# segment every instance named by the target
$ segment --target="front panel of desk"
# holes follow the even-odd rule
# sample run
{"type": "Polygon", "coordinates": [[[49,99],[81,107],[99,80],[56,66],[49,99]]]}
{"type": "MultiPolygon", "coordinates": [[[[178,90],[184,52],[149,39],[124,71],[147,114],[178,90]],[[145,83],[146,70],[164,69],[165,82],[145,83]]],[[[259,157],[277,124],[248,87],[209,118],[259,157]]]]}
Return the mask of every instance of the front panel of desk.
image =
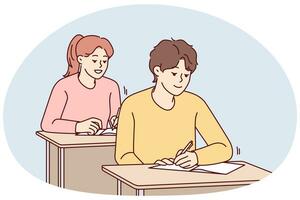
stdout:
{"type": "MultiPolygon", "coordinates": [[[[238,185],[225,185],[219,186],[193,187],[184,187],[172,188],[164,189],[160,188],[156,189],[145,189],[143,193],[144,193],[145,196],[151,196],[156,195],[154,196],[161,195],[184,195],[199,194],[216,192],[229,190],[238,188],[243,186],[250,185],[248,184],[240,184],[238,185]]],[[[122,183],[122,195],[128,195],[132,196],[138,195],[138,191],[135,189],[124,183],[122,183]]]]}
{"type": "Polygon", "coordinates": [[[102,165],[107,165],[116,164],[114,157],[115,145],[107,146],[78,147],[72,147],[62,148],[49,143],[49,151],[48,155],[49,159],[47,159],[46,164],[48,167],[47,182],[54,185],[69,189],[80,191],[104,194],[117,194],[117,182],[115,179],[103,172],[99,174],[99,170],[102,165]]]}

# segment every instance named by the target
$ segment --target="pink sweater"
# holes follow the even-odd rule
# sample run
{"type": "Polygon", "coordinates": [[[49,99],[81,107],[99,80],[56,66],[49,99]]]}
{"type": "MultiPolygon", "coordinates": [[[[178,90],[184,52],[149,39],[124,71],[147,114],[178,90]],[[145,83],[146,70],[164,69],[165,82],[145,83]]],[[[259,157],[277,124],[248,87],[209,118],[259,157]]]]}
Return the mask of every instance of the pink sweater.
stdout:
{"type": "Polygon", "coordinates": [[[89,89],[83,86],[79,81],[78,74],[75,74],[58,81],[54,86],[50,95],[41,124],[41,128],[45,131],[54,132],[75,133],[75,127],[77,122],[85,120],[92,117],[99,118],[102,122],[102,127],[107,128],[108,121],[112,116],[117,114],[117,111],[120,106],[120,94],[118,84],[111,79],[104,77],[97,80],[94,89],[89,89]]]}

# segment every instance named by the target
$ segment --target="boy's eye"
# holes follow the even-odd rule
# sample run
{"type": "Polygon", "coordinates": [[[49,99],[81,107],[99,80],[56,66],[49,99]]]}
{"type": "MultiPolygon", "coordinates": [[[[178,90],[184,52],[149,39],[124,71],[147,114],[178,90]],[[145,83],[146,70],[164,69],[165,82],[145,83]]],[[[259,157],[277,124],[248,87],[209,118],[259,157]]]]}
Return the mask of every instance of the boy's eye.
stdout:
{"type": "Polygon", "coordinates": [[[98,61],[96,60],[91,60],[95,63],[98,61]]]}
{"type": "Polygon", "coordinates": [[[178,74],[173,72],[172,71],[172,75],[175,76],[178,74]]]}
{"type": "Polygon", "coordinates": [[[106,63],[108,61],[104,60],[103,59],[103,63],[106,63]]]}
{"type": "Polygon", "coordinates": [[[188,77],[190,75],[188,74],[184,74],[185,77],[188,77]]]}

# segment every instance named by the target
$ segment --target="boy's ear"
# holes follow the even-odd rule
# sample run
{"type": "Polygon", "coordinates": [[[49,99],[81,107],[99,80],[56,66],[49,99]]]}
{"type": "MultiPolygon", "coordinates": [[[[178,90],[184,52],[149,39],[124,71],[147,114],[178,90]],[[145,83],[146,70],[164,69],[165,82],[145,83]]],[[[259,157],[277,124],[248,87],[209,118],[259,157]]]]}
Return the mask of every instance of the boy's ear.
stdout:
{"type": "Polygon", "coordinates": [[[159,76],[162,72],[160,68],[160,66],[155,66],[154,68],[154,72],[156,76],[159,76]]]}
{"type": "Polygon", "coordinates": [[[79,56],[78,55],[77,60],[81,65],[83,61],[83,56],[79,56]]]}

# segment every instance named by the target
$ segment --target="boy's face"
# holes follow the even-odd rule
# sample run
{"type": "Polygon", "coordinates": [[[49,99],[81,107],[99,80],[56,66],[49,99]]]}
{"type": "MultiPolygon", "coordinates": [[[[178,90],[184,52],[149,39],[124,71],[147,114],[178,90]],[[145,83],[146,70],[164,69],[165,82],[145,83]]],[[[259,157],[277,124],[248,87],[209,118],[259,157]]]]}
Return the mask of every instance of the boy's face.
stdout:
{"type": "Polygon", "coordinates": [[[186,88],[188,85],[190,81],[191,72],[185,69],[185,63],[184,59],[181,59],[178,63],[176,67],[169,69],[167,69],[162,72],[159,67],[155,67],[160,69],[154,69],[157,70],[157,82],[162,84],[162,85],[166,91],[167,90],[170,94],[172,94],[176,96],[180,95],[186,88]]]}

